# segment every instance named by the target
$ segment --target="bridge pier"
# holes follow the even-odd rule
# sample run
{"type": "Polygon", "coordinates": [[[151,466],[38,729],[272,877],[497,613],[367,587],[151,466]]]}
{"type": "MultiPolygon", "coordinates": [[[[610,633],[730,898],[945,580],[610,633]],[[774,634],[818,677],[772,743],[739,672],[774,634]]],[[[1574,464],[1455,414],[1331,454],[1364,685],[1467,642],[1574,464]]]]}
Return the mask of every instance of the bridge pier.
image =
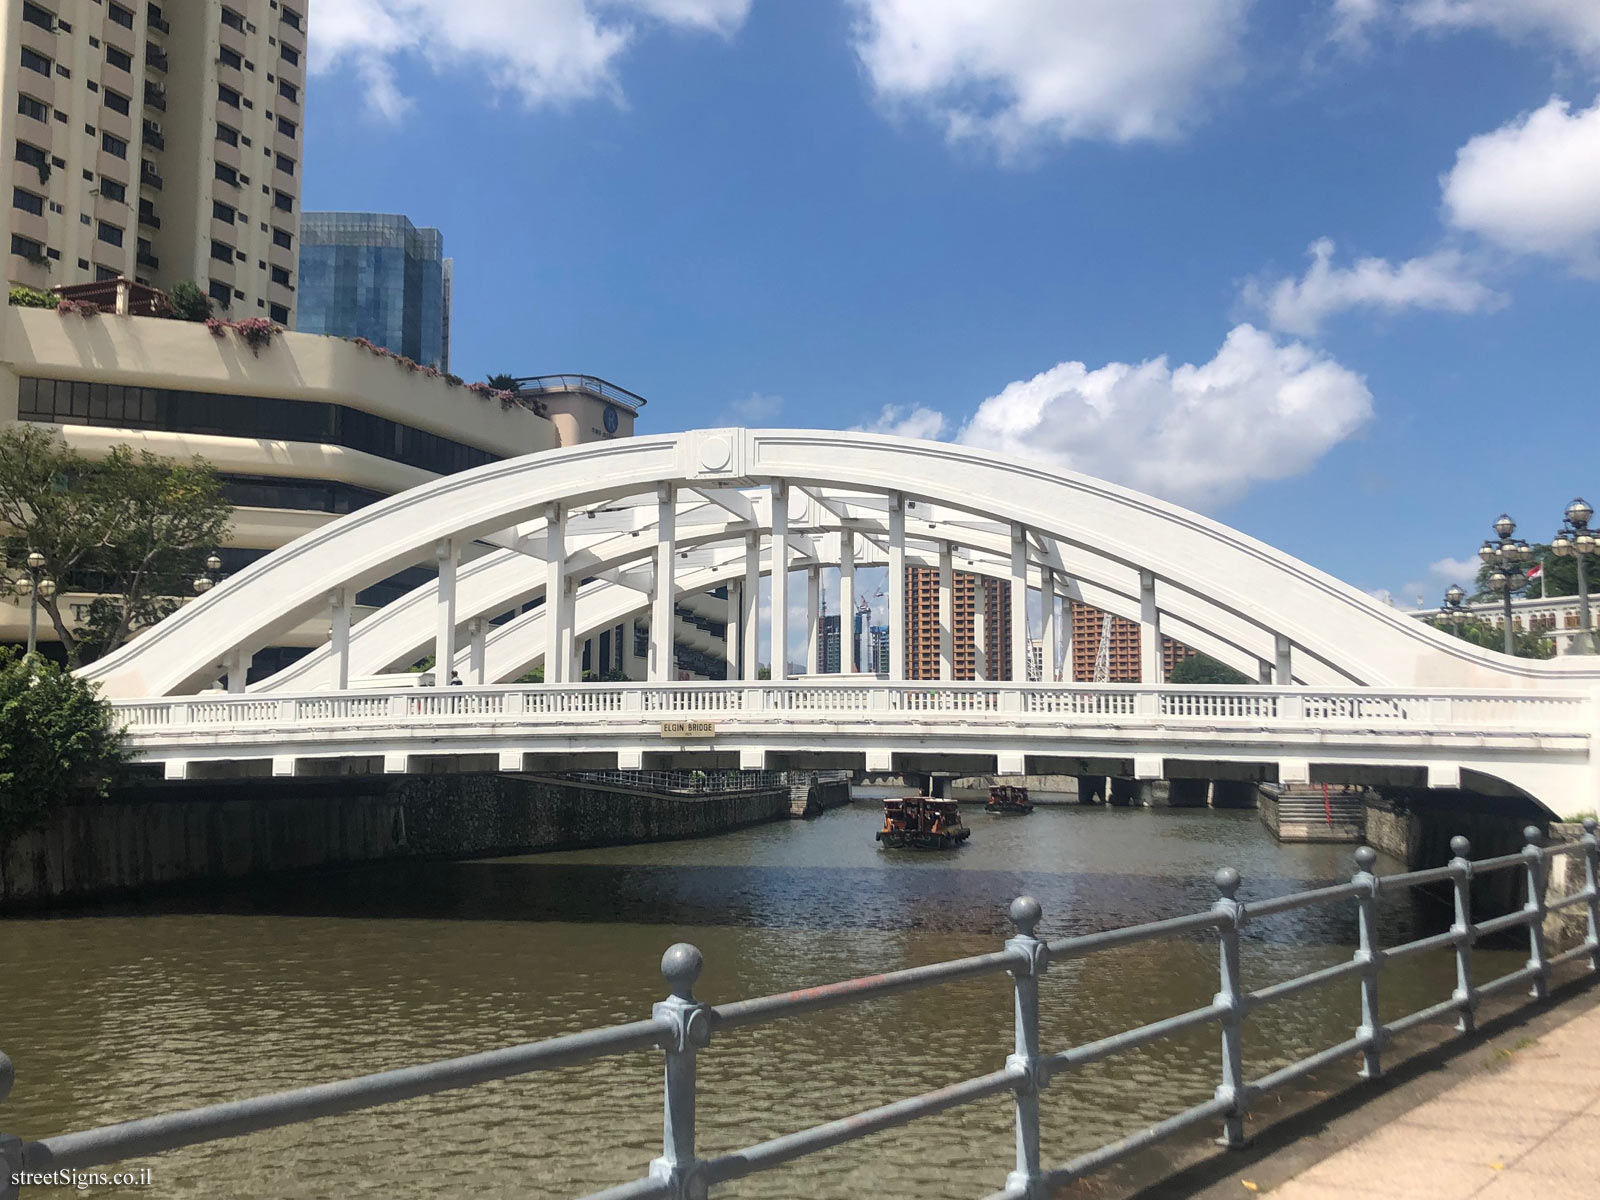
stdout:
{"type": "Polygon", "coordinates": [[[940,799],[949,799],[951,783],[957,777],[952,774],[905,772],[903,777],[908,789],[922,795],[940,799]]]}
{"type": "Polygon", "coordinates": [[[1215,809],[1249,810],[1257,808],[1259,801],[1259,786],[1255,781],[1219,779],[1211,781],[1211,807],[1215,809]]]}
{"type": "Polygon", "coordinates": [[[1087,806],[1106,803],[1107,797],[1108,777],[1103,775],[1081,775],[1077,777],[1078,787],[1078,804],[1087,806]]]}
{"type": "Polygon", "coordinates": [[[1151,805],[1154,795],[1154,780],[1121,777],[1111,777],[1108,803],[1114,807],[1142,806],[1147,807],[1151,805]]]}

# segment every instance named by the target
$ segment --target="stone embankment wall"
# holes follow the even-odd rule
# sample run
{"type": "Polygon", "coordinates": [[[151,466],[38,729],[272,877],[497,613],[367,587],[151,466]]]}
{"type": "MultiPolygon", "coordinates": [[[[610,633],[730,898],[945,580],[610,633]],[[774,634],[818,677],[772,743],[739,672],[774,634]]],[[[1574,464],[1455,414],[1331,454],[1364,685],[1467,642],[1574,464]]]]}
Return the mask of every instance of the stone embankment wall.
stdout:
{"type": "MultiPolygon", "coordinates": [[[[1551,860],[1546,885],[1546,903],[1584,891],[1587,887],[1586,866],[1583,856],[1566,855],[1551,860]]],[[[1551,949],[1557,952],[1584,939],[1589,931],[1587,906],[1581,904],[1547,916],[1545,924],[1546,935],[1551,941],[1551,949]]],[[[1585,831],[1580,823],[1555,823],[1550,826],[1548,835],[1551,841],[1571,841],[1582,837],[1585,831]]]]}
{"type": "MultiPolygon", "coordinates": [[[[1473,860],[1515,854],[1525,845],[1523,829],[1530,824],[1539,828],[1547,843],[1573,840],[1583,835],[1581,824],[1555,822],[1530,803],[1442,789],[1429,793],[1369,798],[1366,810],[1366,842],[1400,860],[1411,870],[1440,866],[1451,859],[1450,838],[1459,835],[1469,838],[1473,860]]],[[[1481,919],[1517,910],[1527,901],[1525,871],[1515,867],[1472,880],[1473,918],[1481,919]]],[[[1546,903],[1581,891],[1586,886],[1582,856],[1562,856],[1551,861],[1545,883],[1546,903]]],[[[1583,905],[1547,917],[1545,929],[1554,946],[1570,945],[1587,933],[1587,914],[1583,905]]]]}
{"type": "Polygon", "coordinates": [[[156,887],[236,878],[278,871],[406,857],[465,857],[691,838],[718,833],[787,816],[789,799],[785,788],[681,797],[551,778],[492,773],[168,782],[118,789],[108,799],[68,806],[45,829],[17,838],[0,856],[0,907],[15,909],[129,893],[156,887]]]}

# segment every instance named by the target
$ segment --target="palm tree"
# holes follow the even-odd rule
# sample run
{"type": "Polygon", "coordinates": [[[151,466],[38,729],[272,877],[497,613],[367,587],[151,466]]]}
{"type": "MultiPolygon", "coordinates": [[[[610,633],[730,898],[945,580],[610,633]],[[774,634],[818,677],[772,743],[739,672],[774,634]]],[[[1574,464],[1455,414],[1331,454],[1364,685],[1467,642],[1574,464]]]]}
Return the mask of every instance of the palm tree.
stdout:
{"type": "Polygon", "coordinates": [[[486,382],[490,387],[499,390],[515,392],[520,388],[516,377],[507,373],[499,373],[489,376],[486,382]]]}

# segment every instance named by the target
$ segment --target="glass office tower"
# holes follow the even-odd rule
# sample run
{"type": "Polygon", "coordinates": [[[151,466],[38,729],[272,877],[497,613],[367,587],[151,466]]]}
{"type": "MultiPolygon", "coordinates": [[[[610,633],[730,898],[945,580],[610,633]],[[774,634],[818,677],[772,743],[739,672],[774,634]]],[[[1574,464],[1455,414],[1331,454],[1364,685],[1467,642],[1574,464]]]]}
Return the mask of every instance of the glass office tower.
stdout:
{"type": "Polygon", "coordinates": [[[306,212],[301,215],[297,329],[303,332],[363,338],[417,362],[448,371],[450,261],[442,256],[442,235],[436,228],[416,228],[406,216],[374,213],[306,212]]]}

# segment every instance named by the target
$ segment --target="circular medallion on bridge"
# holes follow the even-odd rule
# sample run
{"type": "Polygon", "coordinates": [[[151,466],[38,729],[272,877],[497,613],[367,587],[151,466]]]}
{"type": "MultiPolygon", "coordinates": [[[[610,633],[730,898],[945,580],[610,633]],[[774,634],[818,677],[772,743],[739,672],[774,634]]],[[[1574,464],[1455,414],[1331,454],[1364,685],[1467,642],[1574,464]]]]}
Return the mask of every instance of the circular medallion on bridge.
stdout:
{"type": "Polygon", "coordinates": [[[732,449],[728,441],[720,436],[713,436],[702,442],[700,449],[700,460],[702,468],[708,471],[720,471],[726,469],[731,461],[732,449]]]}
{"type": "Polygon", "coordinates": [[[608,405],[604,411],[602,420],[605,432],[609,435],[613,435],[617,432],[619,424],[619,417],[616,408],[608,405]]]}

